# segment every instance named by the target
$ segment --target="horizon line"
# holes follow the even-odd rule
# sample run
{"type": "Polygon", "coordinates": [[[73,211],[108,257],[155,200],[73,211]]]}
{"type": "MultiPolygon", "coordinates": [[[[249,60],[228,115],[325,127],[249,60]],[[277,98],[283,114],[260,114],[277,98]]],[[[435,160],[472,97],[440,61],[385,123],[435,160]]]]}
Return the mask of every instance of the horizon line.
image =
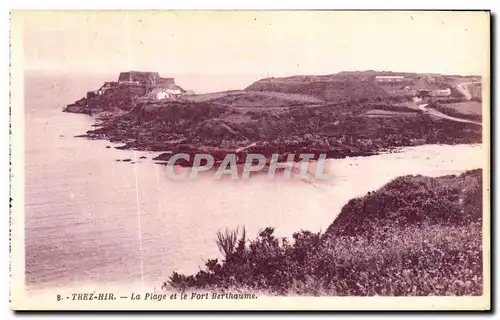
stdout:
{"type": "MultiPolygon", "coordinates": [[[[242,75],[247,75],[260,76],[266,74],[265,78],[271,78],[275,77],[279,78],[297,76],[323,76],[334,75],[344,73],[364,73],[369,72],[384,73],[388,72],[406,74],[410,73],[426,75],[458,76],[482,77],[483,75],[466,73],[444,73],[432,71],[433,72],[425,71],[427,72],[411,71],[412,70],[404,71],[385,70],[369,69],[361,70],[345,70],[328,73],[317,73],[313,72],[309,73],[291,74],[279,74],[273,75],[265,72],[245,73],[230,73],[202,72],[198,73],[186,72],[187,73],[179,72],[169,73],[175,75],[202,75],[206,76],[223,75],[231,75],[235,76],[242,75]]],[[[51,69],[24,68],[23,73],[31,73],[35,72],[46,73],[68,73],[91,74],[100,74],[104,75],[113,74],[119,74],[122,72],[129,72],[133,71],[138,72],[157,72],[161,75],[168,75],[170,74],[148,68],[141,70],[139,68],[131,69],[127,69],[108,71],[77,70],[51,69]]]]}

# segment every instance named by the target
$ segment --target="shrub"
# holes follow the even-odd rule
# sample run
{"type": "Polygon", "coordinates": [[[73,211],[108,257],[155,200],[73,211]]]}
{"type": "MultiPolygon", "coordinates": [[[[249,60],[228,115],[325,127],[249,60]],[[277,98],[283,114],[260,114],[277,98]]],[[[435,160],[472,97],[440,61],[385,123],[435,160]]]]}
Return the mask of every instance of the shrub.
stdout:
{"type": "MultiPolygon", "coordinates": [[[[219,250],[223,255],[226,259],[232,255],[235,251],[238,240],[238,236],[240,232],[239,229],[233,230],[231,231],[226,228],[223,233],[222,231],[217,231],[217,238],[216,243],[219,250]]],[[[244,243],[246,235],[245,229],[243,227],[240,242],[244,243]]]]}

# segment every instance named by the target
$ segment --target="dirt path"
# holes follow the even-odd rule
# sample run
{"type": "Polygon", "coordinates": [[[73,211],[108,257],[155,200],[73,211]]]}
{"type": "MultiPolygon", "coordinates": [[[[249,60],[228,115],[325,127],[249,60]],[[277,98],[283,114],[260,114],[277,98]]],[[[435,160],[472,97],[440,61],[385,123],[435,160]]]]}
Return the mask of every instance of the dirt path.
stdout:
{"type": "Polygon", "coordinates": [[[470,123],[480,125],[483,123],[475,121],[461,118],[453,117],[445,114],[432,108],[427,108],[427,104],[426,104],[418,106],[420,107],[418,108],[427,113],[440,118],[446,119],[457,122],[470,123]]]}
{"type": "Polygon", "coordinates": [[[457,90],[458,90],[465,96],[466,100],[471,100],[472,98],[472,96],[469,90],[468,85],[473,84],[473,82],[468,82],[464,83],[457,83],[456,86],[457,90]]]}
{"type": "Polygon", "coordinates": [[[450,120],[458,122],[470,123],[480,125],[483,123],[475,121],[466,119],[458,118],[450,116],[431,108],[428,109],[428,113],[441,118],[450,120]]]}

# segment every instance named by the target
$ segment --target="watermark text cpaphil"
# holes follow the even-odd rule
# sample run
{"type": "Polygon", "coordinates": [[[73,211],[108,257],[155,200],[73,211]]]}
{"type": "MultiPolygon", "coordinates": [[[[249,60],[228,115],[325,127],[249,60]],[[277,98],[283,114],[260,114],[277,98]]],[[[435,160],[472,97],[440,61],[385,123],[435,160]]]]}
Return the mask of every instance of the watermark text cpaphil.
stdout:
{"type": "Polygon", "coordinates": [[[327,154],[295,154],[289,153],[286,157],[280,154],[273,154],[270,156],[252,153],[246,154],[244,158],[239,154],[233,153],[226,154],[223,159],[216,161],[213,155],[203,153],[191,155],[186,153],[176,153],[171,156],[166,163],[167,167],[167,175],[169,179],[178,180],[188,179],[193,180],[197,178],[199,173],[211,171],[214,179],[220,179],[224,177],[228,177],[232,179],[249,179],[252,173],[267,172],[267,179],[273,179],[277,174],[277,172],[282,172],[281,177],[287,179],[302,179],[306,180],[310,179],[329,180],[333,176],[326,170],[327,154]],[[179,165],[190,168],[190,170],[176,170],[179,165]]]}

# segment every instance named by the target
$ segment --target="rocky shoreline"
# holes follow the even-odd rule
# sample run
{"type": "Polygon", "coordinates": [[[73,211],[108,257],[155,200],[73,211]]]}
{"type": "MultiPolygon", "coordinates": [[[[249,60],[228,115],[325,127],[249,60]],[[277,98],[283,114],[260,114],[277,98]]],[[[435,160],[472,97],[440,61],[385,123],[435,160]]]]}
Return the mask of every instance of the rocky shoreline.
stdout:
{"type": "MultiPolygon", "coordinates": [[[[125,114],[102,123],[99,128],[87,132],[86,137],[93,139],[105,139],[110,141],[124,143],[118,149],[129,149],[167,152],[155,158],[155,160],[168,160],[171,154],[182,153],[193,155],[198,153],[211,154],[216,160],[222,160],[227,153],[237,153],[238,149],[245,148],[244,153],[257,153],[269,156],[274,153],[280,153],[284,158],[291,153],[325,154],[329,158],[340,158],[372,155],[398,147],[422,145],[432,143],[454,144],[461,143],[477,143],[481,141],[481,128],[470,124],[434,119],[424,114],[418,114],[410,118],[367,118],[362,115],[340,115],[332,121],[332,125],[317,129],[309,127],[311,123],[332,115],[327,109],[328,116],[321,114],[303,119],[303,123],[298,125],[292,111],[298,110],[290,110],[278,116],[262,111],[261,118],[243,124],[205,117],[201,119],[178,119],[158,116],[148,120],[133,112],[125,114]],[[286,126],[292,126],[290,134],[286,134],[286,126]]],[[[166,104],[162,109],[176,108],[166,104]]]]}
{"type": "MultiPolygon", "coordinates": [[[[87,101],[82,99],[66,107],[64,111],[89,114],[97,118],[96,129],[88,131],[85,136],[91,139],[103,139],[124,144],[117,148],[166,152],[154,159],[167,161],[172,153],[185,153],[192,155],[199,153],[211,154],[217,160],[222,160],[227,153],[241,153],[240,161],[244,161],[244,154],[257,153],[267,156],[277,153],[283,158],[292,153],[326,154],[327,158],[340,158],[372,155],[398,147],[437,144],[480,143],[482,138],[481,126],[442,119],[407,106],[411,98],[406,96],[389,96],[370,84],[365,91],[348,91],[356,96],[339,96],[340,89],[331,94],[307,95],[300,93],[300,86],[293,85],[294,93],[266,92],[260,83],[252,90],[192,96],[184,96],[173,99],[144,99],[137,88],[125,89],[87,101]]],[[[331,93],[340,81],[310,83],[306,86],[317,91],[318,86],[331,93]]],[[[182,165],[193,165],[189,162],[182,165]]]]}

